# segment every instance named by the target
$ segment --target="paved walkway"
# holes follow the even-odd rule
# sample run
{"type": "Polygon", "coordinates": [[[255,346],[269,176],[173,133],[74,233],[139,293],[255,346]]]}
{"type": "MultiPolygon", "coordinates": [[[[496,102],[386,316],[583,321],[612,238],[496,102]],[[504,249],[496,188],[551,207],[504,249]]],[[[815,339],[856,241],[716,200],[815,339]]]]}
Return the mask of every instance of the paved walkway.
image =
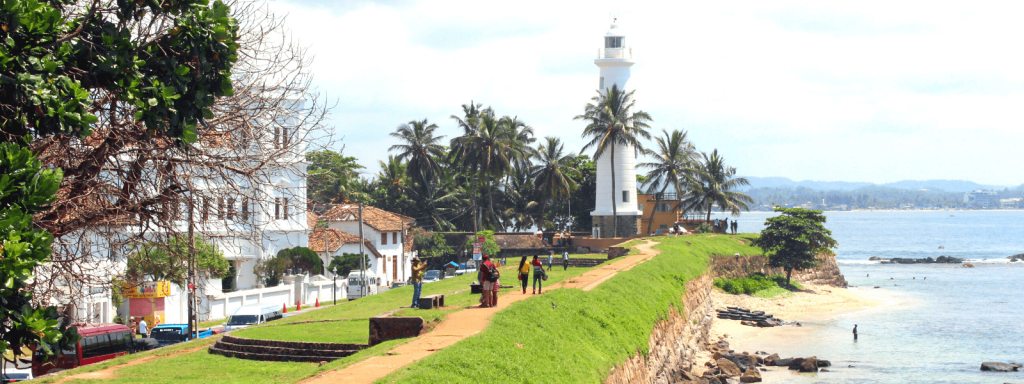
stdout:
{"type": "MultiPolygon", "coordinates": [[[[299,383],[371,383],[459,341],[483,331],[487,326],[492,315],[514,303],[535,296],[531,294],[522,294],[520,290],[514,289],[500,297],[498,306],[491,308],[472,308],[450,314],[430,332],[392,350],[393,355],[377,356],[335,371],[330,371],[303,381],[299,383]]],[[[636,246],[641,252],[636,255],[622,257],[610,263],[606,263],[583,274],[546,289],[545,291],[562,288],[578,288],[589,291],[621,271],[628,270],[634,266],[652,258],[661,252],[652,249],[653,242],[647,241],[636,246]]]]}

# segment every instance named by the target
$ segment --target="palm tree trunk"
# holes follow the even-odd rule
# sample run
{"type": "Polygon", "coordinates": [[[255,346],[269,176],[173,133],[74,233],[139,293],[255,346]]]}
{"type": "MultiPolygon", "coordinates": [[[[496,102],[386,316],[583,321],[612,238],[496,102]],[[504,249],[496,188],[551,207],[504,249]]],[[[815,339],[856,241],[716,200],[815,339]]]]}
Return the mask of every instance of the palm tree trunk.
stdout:
{"type": "Polygon", "coordinates": [[[612,196],[613,224],[612,228],[613,232],[612,237],[618,237],[617,226],[617,213],[616,194],[615,171],[614,164],[615,146],[615,142],[612,143],[611,152],[610,164],[611,168],[611,181],[612,185],[611,190],[612,196]]]}
{"type": "Polygon", "coordinates": [[[490,213],[494,228],[497,232],[498,227],[500,224],[498,219],[494,212],[493,195],[493,179],[488,188],[487,194],[488,194],[489,213],[490,213]]]}
{"type": "Polygon", "coordinates": [[[708,203],[708,208],[706,220],[706,223],[710,223],[710,218],[713,206],[711,203],[708,203]]]}
{"type": "Polygon", "coordinates": [[[653,224],[653,219],[658,206],[660,203],[660,199],[664,192],[667,188],[668,184],[664,185],[661,192],[655,195],[655,203],[654,208],[651,213],[649,220],[649,225],[646,233],[650,234],[653,224]]]}

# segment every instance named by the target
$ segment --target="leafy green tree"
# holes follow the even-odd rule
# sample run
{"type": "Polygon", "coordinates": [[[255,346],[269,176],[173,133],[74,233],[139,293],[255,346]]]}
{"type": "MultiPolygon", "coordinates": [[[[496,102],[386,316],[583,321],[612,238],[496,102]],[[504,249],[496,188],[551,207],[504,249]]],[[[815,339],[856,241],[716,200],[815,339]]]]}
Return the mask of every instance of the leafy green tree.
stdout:
{"type": "MultiPolygon", "coordinates": [[[[147,276],[155,281],[169,281],[180,286],[186,286],[189,273],[189,242],[187,237],[174,237],[163,243],[153,242],[143,244],[138,250],[128,255],[126,274],[126,280],[132,282],[141,282],[146,280],[147,276]]],[[[220,278],[228,274],[230,265],[216,245],[199,236],[195,237],[196,267],[197,272],[201,274],[208,274],[213,277],[220,278]]]]}
{"type": "Polygon", "coordinates": [[[706,222],[710,222],[711,212],[716,204],[721,211],[739,215],[742,210],[749,210],[748,203],[754,202],[749,196],[735,190],[742,186],[749,186],[748,179],[734,177],[736,173],[736,168],[725,165],[724,158],[719,155],[716,148],[711,154],[703,153],[702,160],[696,169],[694,176],[688,184],[690,190],[688,196],[681,201],[685,211],[699,210],[707,213],[706,222]]]}
{"type": "Polygon", "coordinates": [[[448,245],[443,235],[438,232],[428,232],[421,229],[414,235],[414,246],[420,258],[442,257],[454,253],[454,249],[448,245]]]}
{"type": "Polygon", "coordinates": [[[504,207],[502,215],[516,232],[528,229],[539,223],[542,216],[537,216],[540,212],[538,200],[540,193],[536,187],[534,179],[527,169],[516,165],[507,177],[503,192],[504,197],[502,200],[504,207]]]}
{"type": "Polygon", "coordinates": [[[490,228],[499,228],[502,224],[494,211],[494,192],[497,188],[496,182],[504,177],[511,169],[515,162],[526,156],[521,131],[526,126],[514,118],[504,117],[498,118],[489,107],[470,119],[465,134],[452,140],[450,154],[463,166],[475,172],[477,185],[482,182],[486,192],[490,223],[490,228]]]}
{"type": "MultiPolygon", "coordinates": [[[[592,103],[587,104],[584,113],[575,117],[574,120],[583,120],[588,123],[583,132],[582,137],[591,139],[583,148],[582,152],[593,147],[597,159],[609,152],[610,160],[611,184],[616,186],[615,163],[615,149],[617,145],[634,150],[643,151],[643,146],[639,139],[650,139],[648,122],[653,121],[648,113],[638,110],[634,111],[635,103],[633,99],[634,91],[625,92],[614,85],[604,93],[599,90],[592,103]]],[[[613,237],[620,235],[617,229],[617,204],[612,204],[613,214],[613,237]]],[[[612,188],[611,193],[612,202],[616,202],[616,195],[617,191],[612,188]]]]}
{"type": "Polygon", "coordinates": [[[3,27],[0,33],[0,78],[4,91],[0,93],[0,129],[5,134],[1,141],[12,141],[29,134],[38,137],[64,133],[86,138],[99,118],[93,113],[101,109],[116,108],[131,114],[153,134],[160,133],[185,144],[197,141],[196,125],[214,117],[211,108],[216,97],[233,95],[230,71],[237,58],[237,26],[228,6],[217,0],[210,7],[207,0],[119,1],[116,5],[97,1],[48,1],[26,0],[5,2],[0,12],[3,27]]]}
{"type": "Polygon", "coordinates": [[[460,216],[459,212],[472,210],[464,206],[469,205],[466,196],[465,190],[457,185],[447,172],[443,172],[437,177],[431,178],[420,183],[416,183],[407,190],[409,198],[413,202],[412,207],[413,214],[407,216],[417,218],[418,225],[441,231],[448,231],[456,229],[456,225],[452,222],[453,218],[460,216]]]}
{"type": "Polygon", "coordinates": [[[282,258],[274,257],[259,260],[253,268],[253,272],[259,280],[264,282],[265,286],[270,287],[274,287],[280,284],[282,278],[286,270],[291,267],[291,258],[282,258]]]}
{"type": "Polygon", "coordinates": [[[657,151],[647,149],[646,154],[654,159],[653,161],[639,164],[638,168],[650,168],[646,176],[647,193],[655,195],[655,208],[651,212],[649,223],[646,233],[652,233],[653,218],[664,192],[671,186],[676,193],[677,198],[682,198],[683,194],[682,188],[692,177],[695,171],[695,160],[698,156],[695,146],[687,138],[687,131],[674,130],[670,133],[663,130],[664,137],[655,137],[655,143],[657,147],[657,151]]]}
{"type": "Polygon", "coordinates": [[[564,229],[568,230],[573,229],[587,231],[592,227],[592,217],[589,212],[596,203],[596,163],[587,155],[578,155],[570,160],[570,165],[579,173],[570,177],[578,188],[566,199],[555,199],[551,201],[550,208],[546,214],[545,220],[554,223],[568,223],[564,229]]]}
{"type": "MultiPolygon", "coordinates": [[[[337,276],[346,277],[352,270],[359,270],[361,266],[358,254],[345,253],[342,255],[333,257],[328,269],[337,276]]],[[[370,264],[369,256],[364,255],[363,263],[368,267],[370,264]]]]}
{"type": "Polygon", "coordinates": [[[53,236],[46,231],[33,228],[33,214],[43,211],[53,199],[62,177],[61,170],[42,169],[40,163],[31,152],[14,143],[0,143],[0,312],[0,354],[10,352],[16,356],[29,344],[37,344],[37,352],[50,356],[56,351],[51,347],[63,348],[79,341],[77,329],[60,323],[60,315],[54,307],[44,307],[33,303],[33,294],[27,283],[34,278],[33,270],[46,262],[50,256],[53,236]]]}
{"type": "Polygon", "coordinates": [[[283,249],[277,253],[276,258],[288,260],[287,265],[295,270],[296,273],[303,272],[309,273],[314,275],[322,273],[323,267],[323,263],[319,256],[313,251],[306,247],[295,247],[291,248],[283,249]]]}
{"type": "Polygon", "coordinates": [[[438,143],[446,136],[434,136],[438,126],[425,120],[414,120],[400,126],[391,136],[399,139],[403,143],[392,145],[388,151],[399,151],[398,157],[408,162],[407,170],[408,176],[418,182],[422,182],[433,177],[441,172],[441,166],[437,159],[446,157],[446,151],[443,145],[438,143]]]}
{"type": "Polygon", "coordinates": [[[364,193],[370,197],[365,202],[378,208],[412,217],[413,202],[409,197],[408,189],[412,185],[411,178],[407,175],[406,164],[402,163],[401,158],[391,155],[386,161],[378,161],[381,169],[364,193]]]}
{"type": "Polygon", "coordinates": [[[580,173],[572,165],[572,160],[576,157],[574,153],[565,154],[564,145],[557,137],[546,137],[544,142],[536,150],[538,163],[532,167],[531,172],[540,196],[540,214],[537,221],[538,227],[545,228],[543,220],[548,201],[569,196],[578,186],[572,178],[580,173]]]}
{"type": "Polygon", "coordinates": [[[486,230],[478,231],[474,237],[465,245],[467,251],[471,252],[473,244],[477,241],[480,236],[484,237],[485,241],[482,245],[482,250],[483,254],[493,257],[497,255],[500,251],[500,247],[496,243],[494,237],[494,231],[486,230]]]}
{"type": "Polygon", "coordinates": [[[306,154],[308,179],[307,188],[307,196],[312,201],[325,204],[342,203],[358,200],[357,196],[362,190],[359,186],[359,170],[365,167],[356,163],[357,159],[353,157],[345,156],[340,152],[328,150],[310,152],[306,154]]]}
{"type": "Polygon", "coordinates": [[[809,210],[801,208],[784,208],[777,206],[773,210],[782,214],[766,219],[766,227],[759,238],[755,239],[754,244],[764,250],[769,259],[769,266],[783,268],[786,272],[786,284],[790,285],[792,270],[801,270],[814,267],[819,263],[815,255],[834,255],[833,248],[837,247],[837,243],[831,236],[831,231],[825,228],[826,217],[819,210],[809,210]]]}

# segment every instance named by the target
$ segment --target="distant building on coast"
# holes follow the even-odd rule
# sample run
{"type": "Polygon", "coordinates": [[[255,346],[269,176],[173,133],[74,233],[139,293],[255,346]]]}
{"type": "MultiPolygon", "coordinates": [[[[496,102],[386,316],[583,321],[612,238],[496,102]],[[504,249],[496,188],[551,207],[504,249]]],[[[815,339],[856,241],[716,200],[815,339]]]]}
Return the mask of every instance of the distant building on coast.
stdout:
{"type": "MultiPolygon", "coordinates": [[[[627,237],[638,233],[642,212],[637,199],[636,176],[636,151],[632,146],[615,144],[614,152],[615,180],[614,186],[612,180],[610,151],[596,159],[596,194],[595,209],[591,213],[593,220],[593,234],[594,238],[627,237]],[[613,205],[617,216],[617,226],[613,225],[613,205]],[[612,233],[614,227],[618,233],[612,233]]],[[[626,84],[630,76],[630,67],[634,64],[631,49],[627,44],[624,32],[614,21],[609,30],[605,33],[603,48],[599,49],[595,64],[600,68],[599,89],[602,93],[616,84],[620,90],[629,91],[626,84]]]]}
{"type": "Polygon", "coordinates": [[[1005,209],[1017,209],[1024,208],[1022,205],[1022,198],[1011,198],[1007,199],[1000,199],[1000,208],[1005,209]]]}
{"type": "Polygon", "coordinates": [[[639,207],[642,211],[640,231],[646,233],[649,227],[651,232],[655,232],[667,233],[668,229],[673,228],[676,223],[680,218],[679,205],[680,200],[676,193],[662,193],[660,200],[655,194],[644,194],[638,195],[639,207]]]}
{"type": "Polygon", "coordinates": [[[968,192],[964,194],[964,202],[968,207],[986,209],[999,207],[1000,201],[996,192],[983,190],[973,190],[975,191],[968,192]]]}

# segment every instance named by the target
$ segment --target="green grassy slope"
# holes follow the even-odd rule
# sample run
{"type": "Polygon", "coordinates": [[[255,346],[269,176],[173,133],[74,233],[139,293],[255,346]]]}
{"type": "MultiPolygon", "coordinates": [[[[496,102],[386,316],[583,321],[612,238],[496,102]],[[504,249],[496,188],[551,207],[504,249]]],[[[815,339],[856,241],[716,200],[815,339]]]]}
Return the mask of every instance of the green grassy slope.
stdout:
{"type": "Polygon", "coordinates": [[[710,254],[756,253],[760,250],[745,245],[734,236],[713,236],[663,237],[655,248],[663,251],[660,256],[619,274],[589,292],[573,289],[560,289],[517,303],[495,315],[484,332],[460,342],[379,381],[383,383],[397,382],[418,383],[471,383],[485,381],[562,383],[601,382],[612,367],[624,361],[637,350],[645,353],[654,324],[666,315],[671,305],[680,306],[686,282],[704,273],[710,254]]]}

